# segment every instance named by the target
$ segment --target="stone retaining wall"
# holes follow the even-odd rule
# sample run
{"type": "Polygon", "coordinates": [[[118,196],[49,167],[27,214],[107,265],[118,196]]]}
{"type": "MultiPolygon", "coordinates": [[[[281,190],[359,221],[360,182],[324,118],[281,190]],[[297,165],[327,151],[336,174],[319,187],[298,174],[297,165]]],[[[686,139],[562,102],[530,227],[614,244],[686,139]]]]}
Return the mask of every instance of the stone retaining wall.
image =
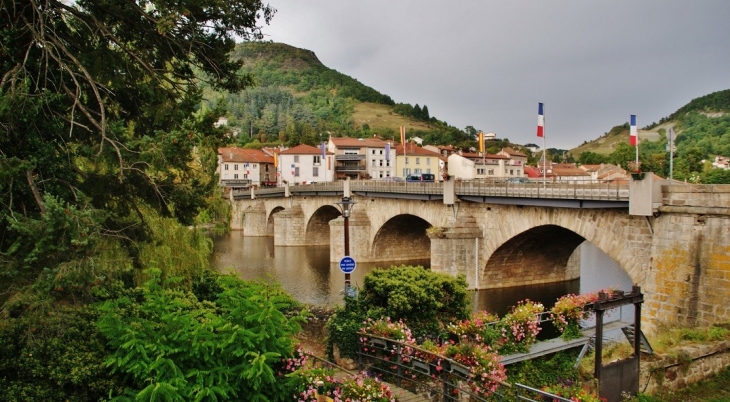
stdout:
{"type": "Polygon", "coordinates": [[[706,379],[730,366],[730,341],[723,341],[712,344],[680,347],[676,357],[666,357],[656,361],[642,361],[640,371],[640,387],[639,391],[651,395],[660,390],[678,390],[689,385],[706,379]]]}

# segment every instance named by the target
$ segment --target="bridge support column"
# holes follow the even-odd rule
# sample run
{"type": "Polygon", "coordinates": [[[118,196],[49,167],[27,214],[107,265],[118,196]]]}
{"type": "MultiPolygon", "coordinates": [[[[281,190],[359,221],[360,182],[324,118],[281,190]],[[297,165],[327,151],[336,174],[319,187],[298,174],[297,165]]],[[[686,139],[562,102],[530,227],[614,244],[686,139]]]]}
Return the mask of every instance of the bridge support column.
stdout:
{"type": "Polygon", "coordinates": [[[251,206],[246,206],[246,204],[239,202],[231,202],[231,213],[230,230],[245,230],[245,218],[247,211],[251,209],[251,206]]]}
{"type": "MultiPolygon", "coordinates": [[[[263,203],[257,203],[246,208],[242,213],[240,218],[241,222],[241,229],[243,229],[245,236],[257,237],[266,236],[267,234],[267,219],[265,207],[263,203]]],[[[234,209],[241,204],[235,202],[233,205],[234,209]]],[[[235,212],[233,216],[235,222],[237,215],[235,212]]],[[[232,230],[233,228],[234,222],[231,222],[232,230]]]]}
{"type": "Polygon", "coordinates": [[[274,228],[274,246],[301,246],[305,245],[306,224],[304,220],[304,214],[300,205],[293,205],[290,209],[279,212],[274,216],[275,223],[274,228]]]}
{"type": "MultiPolygon", "coordinates": [[[[355,206],[348,223],[349,227],[349,246],[350,256],[354,258],[356,262],[370,262],[372,259],[369,251],[370,249],[369,236],[371,228],[371,223],[366,213],[362,209],[355,206]]],[[[341,216],[330,221],[330,262],[339,262],[344,255],[344,218],[341,216]]]]}
{"type": "Polygon", "coordinates": [[[446,227],[432,228],[427,232],[431,242],[431,270],[435,272],[441,272],[450,274],[454,276],[465,274],[469,288],[479,289],[478,279],[482,269],[479,246],[483,234],[472,215],[460,214],[458,221],[450,217],[446,227]]]}

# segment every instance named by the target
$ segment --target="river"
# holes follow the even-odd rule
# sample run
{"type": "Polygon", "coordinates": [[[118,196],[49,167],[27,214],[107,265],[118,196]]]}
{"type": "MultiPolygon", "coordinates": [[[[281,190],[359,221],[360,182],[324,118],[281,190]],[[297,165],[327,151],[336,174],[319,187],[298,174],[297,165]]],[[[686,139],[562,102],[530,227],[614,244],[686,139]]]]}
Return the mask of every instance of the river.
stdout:
{"type": "MultiPolygon", "coordinates": [[[[244,237],[241,231],[212,236],[214,241],[213,267],[224,272],[235,272],[241,279],[275,281],[300,302],[317,306],[330,307],[343,304],[344,275],[337,264],[329,262],[329,246],[283,247],[274,245],[274,237],[244,237]]],[[[509,307],[526,298],[541,302],[548,308],[562,295],[570,293],[587,293],[610,287],[630,291],[632,283],[627,274],[610,257],[588,242],[581,244],[581,279],[552,284],[526,286],[470,292],[474,310],[486,310],[501,316],[508,312],[509,307]]],[[[356,269],[351,275],[351,284],[356,287],[362,287],[364,276],[377,267],[391,267],[389,263],[357,263],[356,269]]],[[[430,259],[409,261],[404,265],[421,265],[428,268],[430,259]]],[[[621,314],[623,319],[630,319],[631,311],[624,310],[621,314]]]]}

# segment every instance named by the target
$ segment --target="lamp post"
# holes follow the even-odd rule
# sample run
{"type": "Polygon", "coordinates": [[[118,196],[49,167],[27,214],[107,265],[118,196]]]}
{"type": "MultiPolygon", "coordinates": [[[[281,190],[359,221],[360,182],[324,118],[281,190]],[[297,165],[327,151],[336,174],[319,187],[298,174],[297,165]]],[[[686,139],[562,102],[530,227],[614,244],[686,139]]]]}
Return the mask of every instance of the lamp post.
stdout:
{"type": "MultiPolygon", "coordinates": [[[[348,195],[342,197],[342,202],[336,202],[339,208],[344,219],[344,256],[349,257],[349,218],[350,218],[352,209],[355,203],[348,195]]],[[[346,271],[345,276],[345,292],[347,296],[350,286],[350,273],[346,271]]]]}

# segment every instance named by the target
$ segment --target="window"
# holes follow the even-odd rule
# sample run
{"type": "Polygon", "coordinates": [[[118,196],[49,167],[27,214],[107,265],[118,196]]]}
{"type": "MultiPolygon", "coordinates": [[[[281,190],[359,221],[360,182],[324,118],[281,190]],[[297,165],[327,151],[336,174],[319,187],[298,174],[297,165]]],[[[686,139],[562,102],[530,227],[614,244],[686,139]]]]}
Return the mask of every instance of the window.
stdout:
{"type": "Polygon", "coordinates": [[[383,150],[379,150],[379,154],[382,155],[383,155],[384,150],[383,152],[383,150]]]}
{"type": "MultiPolygon", "coordinates": [[[[265,167],[265,171],[268,172],[269,170],[270,165],[268,164],[266,164],[265,167]]],[[[268,175],[267,176],[268,178],[268,175]]]]}
{"type": "Polygon", "coordinates": [[[320,155],[317,155],[313,156],[313,162],[315,165],[319,165],[321,162],[321,157],[320,155]]]}
{"type": "Polygon", "coordinates": [[[299,167],[295,167],[294,174],[295,177],[299,177],[300,173],[300,169],[299,167]]]}
{"type": "Polygon", "coordinates": [[[238,174],[234,174],[234,179],[238,179],[238,174]]]}
{"type": "Polygon", "coordinates": [[[375,155],[376,154],[376,150],[374,149],[372,150],[371,151],[372,155],[375,155]]]}
{"type": "Polygon", "coordinates": [[[299,155],[294,155],[294,162],[297,163],[299,162],[299,155]]]}
{"type": "Polygon", "coordinates": [[[229,170],[229,165],[227,164],[224,165],[224,170],[229,170]]]}
{"type": "Polygon", "coordinates": [[[484,169],[482,168],[477,168],[477,175],[484,175],[484,169]]]}
{"type": "Polygon", "coordinates": [[[513,175],[514,175],[514,170],[510,169],[510,173],[508,174],[513,175]]]}
{"type": "Polygon", "coordinates": [[[386,164],[385,165],[386,167],[390,167],[391,166],[390,161],[391,160],[386,160],[386,164]]]}
{"type": "Polygon", "coordinates": [[[234,170],[238,170],[238,164],[234,164],[234,170]]]}
{"type": "Polygon", "coordinates": [[[431,158],[426,158],[425,164],[428,165],[432,164],[431,163],[431,158]]]}
{"type": "Polygon", "coordinates": [[[494,169],[489,169],[488,172],[488,174],[493,176],[495,173],[494,174],[494,169]]]}
{"type": "MultiPolygon", "coordinates": [[[[246,179],[248,179],[249,174],[248,176],[248,174],[243,174],[243,178],[246,179]]],[[[237,174],[234,176],[238,176],[237,174]]]]}
{"type": "Polygon", "coordinates": [[[376,166],[376,159],[372,159],[371,162],[371,166],[374,167],[376,166]]]}
{"type": "Polygon", "coordinates": [[[419,165],[420,163],[420,158],[418,157],[416,157],[415,161],[416,165],[419,165]]]}
{"type": "Polygon", "coordinates": [[[409,163],[409,157],[406,157],[405,160],[405,164],[408,165],[409,163]]]}
{"type": "Polygon", "coordinates": [[[319,173],[319,168],[315,166],[314,168],[313,166],[313,177],[317,177],[319,176],[318,171],[319,173]]]}
{"type": "Polygon", "coordinates": [[[344,155],[359,155],[359,153],[357,149],[345,149],[344,151],[344,155]]]}
{"type": "Polygon", "coordinates": [[[379,166],[382,167],[383,166],[383,162],[385,162],[381,159],[380,161],[379,159],[379,166]]]}

